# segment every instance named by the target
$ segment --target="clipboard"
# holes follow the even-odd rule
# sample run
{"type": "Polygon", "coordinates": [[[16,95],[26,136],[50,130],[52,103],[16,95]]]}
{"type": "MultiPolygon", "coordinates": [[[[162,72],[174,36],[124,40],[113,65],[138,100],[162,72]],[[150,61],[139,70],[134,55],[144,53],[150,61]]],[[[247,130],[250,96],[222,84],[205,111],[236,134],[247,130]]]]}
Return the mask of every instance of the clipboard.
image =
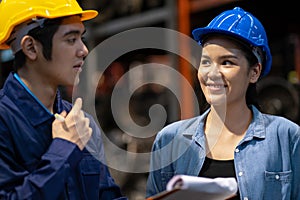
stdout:
{"type": "Polygon", "coordinates": [[[147,198],[146,200],[222,200],[230,198],[236,195],[237,191],[237,183],[235,178],[213,178],[215,179],[208,178],[191,176],[183,175],[176,175],[168,182],[166,190],[155,195],[147,198]]]}

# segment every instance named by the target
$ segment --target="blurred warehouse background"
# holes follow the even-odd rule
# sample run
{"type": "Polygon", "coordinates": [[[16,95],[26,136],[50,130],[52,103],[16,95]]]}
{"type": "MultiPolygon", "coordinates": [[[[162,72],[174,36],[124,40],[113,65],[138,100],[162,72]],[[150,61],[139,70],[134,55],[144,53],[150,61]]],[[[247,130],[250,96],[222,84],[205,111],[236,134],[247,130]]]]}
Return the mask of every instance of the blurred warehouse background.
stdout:
{"type": "MultiPolygon", "coordinates": [[[[98,10],[100,14],[95,20],[87,22],[87,44],[90,50],[102,42],[118,33],[140,27],[161,27],[178,31],[189,36],[194,28],[204,26],[215,16],[224,10],[239,6],[252,13],[260,19],[264,25],[268,34],[270,47],[273,57],[272,69],[270,75],[260,81],[258,88],[259,100],[264,112],[287,117],[300,125],[300,107],[299,103],[300,89],[300,15],[297,11],[296,1],[288,0],[284,2],[280,1],[273,1],[271,6],[269,1],[255,0],[129,0],[77,0],[83,7],[98,10]]],[[[141,126],[145,126],[150,122],[149,113],[150,107],[156,103],[165,107],[166,115],[165,125],[177,120],[195,116],[198,108],[202,112],[202,98],[196,75],[196,70],[185,60],[169,52],[159,49],[146,49],[134,50],[118,57],[103,70],[96,58],[89,67],[85,69],[82,75],[80,90],[89,91],[89,83],[96,84],[97,88],[94,96],[87,97],[88,101],[93,102],[96,107],[92,108],[87,105],[84,109],[89,112],[95,110],[100,125],[104,132],[116,145],[125,150],[137,153],[150,152],[155,133],[151,137],[145,138],[135,137],[124,133],[118,126],[114,118],[111,107],[111,96],[116,85],[126,88],[138,85],[149,79],[153,80],[178,81],[173,79],[167,74],[153,74],[149,71],[145,70],[136,71],[135,76],[130,76],[124,85],[119,82],[124,74],[136,66],[151,63],[158,63],[172,67],[185,77],[192,87],[200,103],[199,108],[194,107],[191,100],[192,94],[179,82],[177,86],[182,95],[182,99],[177,99],[171,90],[161,85],[153,83],[140,86],[132,95],[128,106],[131,116],[125,116],[141,126]],[[99,71],[102,77],[98,80],[93,78],[99,71]]],[[[128,197],[133,200],[144,199],[147,173],[124,172],[111,168],[112,175],[128,197]]],[[[12,67],[13,57],[9,50],[0,51],[0,80],[1,86],[12,67]]],[[[73,88],[62,88],[63,95],[72,102],[73,88]]],[[[111,51],[120,47],[122,43],[111,47],[111,51]]],[[[94,51],[92,56],[97,57],[101,52],[94,51]]],[[[148,165],[148,161],[144,163],[132,163],[136,165],[148,165]]],[[[173,42],[165,38],[166,43],[173,42]]]]}

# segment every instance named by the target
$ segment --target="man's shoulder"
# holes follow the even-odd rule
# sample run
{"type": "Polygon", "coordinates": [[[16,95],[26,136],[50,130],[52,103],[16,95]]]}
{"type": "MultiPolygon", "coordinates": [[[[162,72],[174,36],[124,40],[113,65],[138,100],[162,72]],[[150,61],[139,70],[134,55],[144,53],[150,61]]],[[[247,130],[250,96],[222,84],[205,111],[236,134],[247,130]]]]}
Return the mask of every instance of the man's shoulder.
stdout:
{"type": "Polygon", "coordinates": [[[4,89],[0,89],[0,110],[1,114],[5,114],[3,112],[8,109],[13,105],[14,105],[14,102],[6,95],[5,94],[4,89]]]}

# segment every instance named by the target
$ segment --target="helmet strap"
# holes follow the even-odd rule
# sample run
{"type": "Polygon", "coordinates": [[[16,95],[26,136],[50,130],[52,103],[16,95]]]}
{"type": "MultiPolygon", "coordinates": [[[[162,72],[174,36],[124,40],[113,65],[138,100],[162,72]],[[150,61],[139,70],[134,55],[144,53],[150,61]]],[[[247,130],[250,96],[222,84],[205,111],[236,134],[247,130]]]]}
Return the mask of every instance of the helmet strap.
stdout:
{"type": "Polygon", "coordinates": [[[252,53],[254,54],[258,61],[258,63],[261,63],[262,65],[262,56],[261,58],[262,53],[259,47],[252,47],[252,53]]]}
{"type": "Polygon", "coordinates": [[[34,18],[30,20],[17,26],[16,26],[9,39],[8,40],[7,44],[9,44],[14,54],[15,54],[22,49],[21,45],[21,41],[24,36],[28,34],[29,31],[33,29],[38,27],[42,28],[44,27],[44,23],[46,19],[47,18],[36,19],[38,18],[34,18]]]}

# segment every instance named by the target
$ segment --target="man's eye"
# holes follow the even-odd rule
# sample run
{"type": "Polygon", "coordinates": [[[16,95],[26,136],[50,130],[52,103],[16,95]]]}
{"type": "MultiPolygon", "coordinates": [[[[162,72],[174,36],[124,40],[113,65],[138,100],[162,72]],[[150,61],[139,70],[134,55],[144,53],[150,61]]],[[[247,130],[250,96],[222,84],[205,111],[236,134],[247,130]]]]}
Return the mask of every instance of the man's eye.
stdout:
{"type": "Polygon", "coordinates": [[[71,44],[75,43],[76,39],[74,38],[70,38],[72,39],[68,39],[67,42],[71,44]]]}

